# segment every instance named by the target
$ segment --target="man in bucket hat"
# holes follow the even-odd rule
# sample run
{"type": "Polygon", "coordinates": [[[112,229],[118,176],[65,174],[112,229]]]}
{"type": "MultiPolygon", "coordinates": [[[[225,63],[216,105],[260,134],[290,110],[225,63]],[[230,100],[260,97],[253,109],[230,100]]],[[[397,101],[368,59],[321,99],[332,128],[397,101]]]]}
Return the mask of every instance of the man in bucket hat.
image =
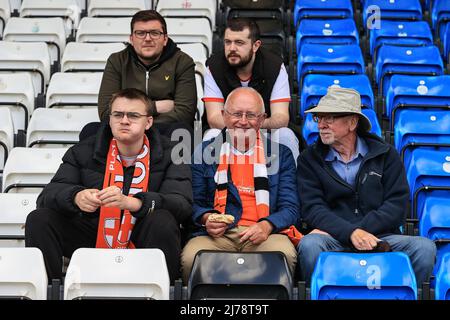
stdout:
{"type": "Polygon", "coordinates": [[[361,111],[361,102],[359,93],[352,89],[331,86],[315,107],[305,112],[312,113],[318,125],[320,137],[317,141],[300,155],[298,162],[298,183],[302,218],[313,231],[303,237],[298,247],[298,261],[302,275],[309,284],[318,255],[324,251],[376,251],[381,247],[404,252],[409,256],[419,285],[430,277],[435,260],[436,248],[433,242],[426,238],[400,235],[400,227],[404,224],[409,192],[404,167],[396,150],[380,138],[370,133],[371,123],[361,111]]]}

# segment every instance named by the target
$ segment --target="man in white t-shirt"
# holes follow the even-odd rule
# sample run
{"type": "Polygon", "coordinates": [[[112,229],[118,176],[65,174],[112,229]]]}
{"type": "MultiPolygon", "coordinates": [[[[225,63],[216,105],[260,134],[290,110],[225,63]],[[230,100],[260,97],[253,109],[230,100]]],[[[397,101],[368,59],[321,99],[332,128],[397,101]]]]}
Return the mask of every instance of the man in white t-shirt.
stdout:
{"type": "Polygon", "coordinates": [[[282,58],[261,46],[258,24],[251,20],[238,18],[229,20],[224,35],[224,52],[212,55],[207,62],[208,69],[205,76],[204,101],[208,124],[211,129],[206,134],[203,140],[208,140],[216,136],[225,125],[221,112],[226,98],[231,91],[239,86],[252,87],[260,93],[264,100],[267,117],[262,125],[262,129],[279,129],[271,131],[271,138],[275,141],[287,145],[291,150],[296,161],[299,154],[299,142],[293,131],[287,128],[289,121],[290,88],[288,76],[282,58]]]}

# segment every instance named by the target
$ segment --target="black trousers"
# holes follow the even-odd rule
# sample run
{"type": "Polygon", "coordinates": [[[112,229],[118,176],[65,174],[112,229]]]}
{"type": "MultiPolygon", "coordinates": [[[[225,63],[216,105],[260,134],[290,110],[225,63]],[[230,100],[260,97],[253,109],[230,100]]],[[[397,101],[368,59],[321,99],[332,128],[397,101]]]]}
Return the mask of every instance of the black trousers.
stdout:
{"type": "MultiPolygon", "coordinates": [[[[83,214],[70,217],[52,210],[43,208],[35,210],[29,214],[26,221],[25,236],[25,247],[37,247],[42,251],[44,258],[49,281],[62,278],[63,256],[70,258],[75,250],[79,248],[95,248],[98,225],[98,215],[83,214]]],[[[131,236],[131,240],[137,248],[159,248],[164,252],[171,283],[180,276],[181,237],[179,227],[175,219],[168,210],[157,210],[143,218],[137,220],[131,236]]]]}

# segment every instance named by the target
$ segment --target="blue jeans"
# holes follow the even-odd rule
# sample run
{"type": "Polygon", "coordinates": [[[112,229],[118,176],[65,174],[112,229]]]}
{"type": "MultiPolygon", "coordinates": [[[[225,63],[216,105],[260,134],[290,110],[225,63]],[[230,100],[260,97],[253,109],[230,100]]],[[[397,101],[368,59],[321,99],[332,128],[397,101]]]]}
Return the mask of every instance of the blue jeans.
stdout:
{"type": "MultiPolygon", "coordinates": [[[[393,251],[401,251],[408,255],[415,273],[417,284],[420,287],[424,281],[428,281],[432,273],[435,261],[436,253],[436,247],[433,241],[423,237],[400,235],[388,235],[378,239],[388,242],[393,251]]],[[[298,264],[300,268],[302,278],[309,284],[317,259],[321,252],[332,251],[342,251],[350,248],[344,246],[338,241],[331,236],[320,234],[308,234],[302,238],[298,247],[298,264]]]]}

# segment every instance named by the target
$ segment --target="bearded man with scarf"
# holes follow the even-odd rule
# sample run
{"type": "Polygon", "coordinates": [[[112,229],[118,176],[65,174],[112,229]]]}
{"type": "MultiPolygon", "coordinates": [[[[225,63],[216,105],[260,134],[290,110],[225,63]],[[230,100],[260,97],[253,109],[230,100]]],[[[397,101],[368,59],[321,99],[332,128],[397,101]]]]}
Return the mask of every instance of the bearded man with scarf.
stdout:
{"type": "Polygon", "coordinates": [[[181,244],[179,225],[189,218],[192,210],[191,170],[187,164],[174,165],[171,158],[172,143],[152,128],[154,109],[153,105],[145,93],[137,89],[125,89],[113,94],[109,107],[109,121],[103,121],[97,134],[82,141],[70,148],[63,157],[63,162],[49,184],[44,188],[37,201],[37,209],[28,215],[25,230],[26,247],[38,247],[43,253],[49,280],[62,278],[63,256],[70,257],[75,250],[81,247],[114,248],[159,248],[164,252],[171,282],[179,277],[181,244]]]}

